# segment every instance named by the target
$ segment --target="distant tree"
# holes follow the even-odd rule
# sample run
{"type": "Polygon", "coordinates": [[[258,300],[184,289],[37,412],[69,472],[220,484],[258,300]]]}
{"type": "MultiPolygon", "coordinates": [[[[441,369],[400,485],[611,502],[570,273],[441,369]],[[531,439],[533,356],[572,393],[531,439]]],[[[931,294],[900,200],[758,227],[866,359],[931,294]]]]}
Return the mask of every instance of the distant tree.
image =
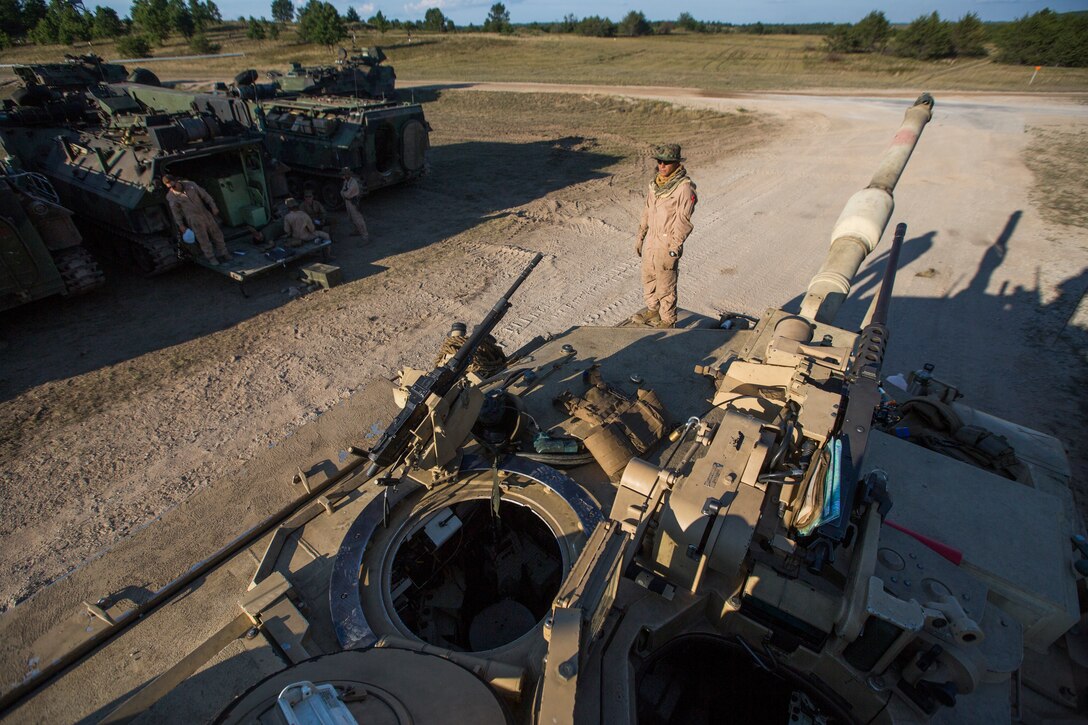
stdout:
{"type": "Polygon", "coordinates": [[[987,38],[987,33],[985,27],[977,15],[973,13],[968,13],[952,26],[952,40],[956,55],[964,57],[980,57],[988,54],[985,45],[987,38]]]}
{"type": "Polygon", "coordinates": [[[123,35],[125,31],[125,27],[118,14],[113,8],[98,6],[95,8],[91,25],[91,31],[92,37],[98,39],[113,38],[123,35]]]}
{"type": "Polygon", "coordinates": [[[30,39],[39,44],[71,44],[77,41],[85,41],[91,39],[91,27],[87,16],[83,15],[71,4],[65,0],[51,0],[44,17],[39,20],[29,34],[30,39]]]}
{"type": "Polygon", "coordinates": [[[211,42],[203,32],[197,32],[191,39],[189,43],[189,48],[193,53],[200,54],[211,54],[218,53],[221,48],[220,44],[211,42]]]}
{"type": "Polygon", "coordinates": [[[266,30],[268,37],[272,40],[278,40],[281,32],[280,28],[280,24],[273,22],[266,22],[266,30]]]}
{"type": "Polygon", "coordinates": [[[120,38],[117,43],[117,53],[126,58],[137,58],[150,57],[152,53],[151,43],[147,37],[139,34],[130,34],[120,38]]]}
{"type": "Polygon", "coordinates": [[[509,32],[511,29],[510,15],[504,4],[500,3],[495,3],[491,7],[488,15],[484,23],[483,30],[486,32],[509,32]]]}
{"type": "Polygon", "coordinates": [[[382,34],[386,33],[390,29],[391,25],[390,22],[379,9],[368,21],[369,24],[373,26],[382,34]]]}
{"type": "Polygon", "coordinates": [[[1088,13],[1069,13],[1059,14],[1047,9],[1031,15],[1023,17],[1003,27],[994,37],[999,50],[997,58],[1000,62],[1017,64],[1080,67],[1088,67],[1088,13]]]}
{"type": "Polygon", "coordinates": [[[188,5],[185,0],[169,0],[171,24],[174,29],[187,39],[191,38],[196,31],[196,25],[188,5]]]}
{"type": "Polygon", "coordinates": [[[677,19],[676,24],[677,27],[690,32],[704,32],[705,28],[704,24],[696,20],[689,12],[682,12],[677,19]]]}
{"type": "Polygon", "coordinates": [[[924,60],[930,60],[953,57],[955,53],[951,24],[941,20],[936,11],[927,16],[921,16],[910,23],[907,28],[898,33],[895,39],[894,51],[896,55],[924,60]]]}
{"type": "Polygon", "coordinates": [[[25,23],[24,11],[19,0],[0,0],[0,32],[9,39],[13,37],[20,37],[24,35],[28,29],[25,23]]]}
{"type": "Polygon", "coordinates": [[[589,16],[579,21],[576,31],[579,35],[595,37],[615,37],[617,31],[616,26],[610,19],[597,16],[589,16]]]}
{"type": "Polygon", "coordinates": [[[131,10],[131,15],[133,23],[141,34],[161,45],[165,42],[173,27],[173,20],[169,0],[134,0],[131,10]]]}
{"type": "Polygon", "coordinates": [[[347,33],[343,19],[332,4],[318,0],[310,0],[300,11],[298,18],[299,28],[299,36],[304,42],[320,44],[330,47],[345,37],[347,33]]]}
{"type": "Polygon", "coordinates": [[[881,11],[873,11],[855,25],[847,24],[833,27],[824,38],[830,51],[853,53],[882,52],[886,49],[891,36],[891,26],[889,22],[881,11]]]}
{"type": "Polygon", "coordinates": [[[294,5],[292,0],[273,0],[271,4],[271,15],[273,20],[280,23],[289,23],[294,19],[295,13],[294,5]]]}
{"type": "Polygon", "coordinates": [[[353,6],[349,6],[349,7],[344,16],[345,21],[349,23],[358,23],[362,21],[357,11],[353,6]]]}
{"type": "Polygon", "coordinates": [[[251,40],[262,41],[265,39],[266,35],[264,25],[264,23],[260,20],[250,17],[248,23],[246,37],[251,40]]]}
{"type": "Polygon", "coordinates": [[[454,21],[450,18],[446,18],[445,26],[443,32],[451,33],[456,31],[456,27],[454,21]]]}
{"type": "Polygon", "coordinates": [[[436,7],[427,8],[423,22],[423,29],[431,31],[445,31],[446,18],[440,9],[436,7]]]}
{"type": "Polygon", "coordinates": [[[189,12],[192,17],[196,32],[203,32],[214,22],[221,20],[218,9],[213,2],[201,2],[201,0],[188,0],[188,4],[189,12]]]}
{"type": "Polygon", "coordinates": [[[873,11],[855,25],[852,32],[854,43],[860,52],[880,52],[885,49],[891,36],[891,25],[882,11],[873,11]]]}
{"type": "Polygon", "coordinates": [[[627,37],[643,36],[652,34],[652,29],[644,14],[639,11],[630,11],[620,22],[617,31],[619,35],[627,37]]]}

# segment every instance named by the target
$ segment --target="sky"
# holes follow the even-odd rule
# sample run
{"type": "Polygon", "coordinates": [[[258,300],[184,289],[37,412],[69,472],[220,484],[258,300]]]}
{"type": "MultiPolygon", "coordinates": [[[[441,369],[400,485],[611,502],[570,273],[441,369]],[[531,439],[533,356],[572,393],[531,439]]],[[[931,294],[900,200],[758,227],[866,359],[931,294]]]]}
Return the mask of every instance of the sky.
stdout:
{"type": "MultiPolygon", "coordinates": [[[[672,3],[631,0],[504,0],[513,23],[558,21],[571,13],[578,18],[597,15],[618,21],[632,10],[642,11],[649,20],[674,20],[681,12],[688,12],[698,20],[745,24],[757,22],[771,23],[856,22],[873,10],[881,10],[892,23],[907,22],[936,11],[945,19],[956,20],[968,13],[975,13],[984,21],[1011,20],[1049,8],[1057,12],[1088,10],[1088,0],[870,0],[747,0],[743,3],[724,0],[682,0],[672,3]]],[[[370,17],[379,9],[388,19],[421,20],[428,8],[437,7],[457,25],[482,24],[495,0],[329,0],[343,13],[352,5],[364,19],[370,17]]],[[[270,17],[271,0],[215,0],[224,18],[244,16],[270,17]]],[[[87,6],[108,5],[124,15],[128,14],[131,4],[122,0],[83,0],[87,6]]],[[[295,0],[298,7],[305,3],[295,0]]]]}

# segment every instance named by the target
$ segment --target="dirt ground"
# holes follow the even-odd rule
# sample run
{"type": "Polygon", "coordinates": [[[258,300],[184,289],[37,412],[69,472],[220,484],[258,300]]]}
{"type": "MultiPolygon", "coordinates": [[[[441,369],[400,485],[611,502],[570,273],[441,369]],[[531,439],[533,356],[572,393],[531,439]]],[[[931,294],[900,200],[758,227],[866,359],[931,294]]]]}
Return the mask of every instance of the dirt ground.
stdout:
{"type": "MultiPolygon", "coordinates": [[[[302,297],[287,272],[254,284],[247,299],[222,279],[194,267],[148,281],[113,271],[108,289],[92,298],[41,303],[6,313],[0,325],[0,501],[0,609],[11,607],[202,490],[227,482],[242,465],[293,436],[376,378],[391,378],[402,365],[426,367],[451,321],[478,321],[536,250],[546,259],[518,293],[496,336],[510,350],[539,334],[585,324],[613,325],[641,306],[633,235],[651,165],[646,157],[615,153],[605,131],[592,135],[553,119],[530,122],[511,111],[484,131],[435,105],[431,175],[415,188],[382,192],[366,202],[372,244],[336,243],[334,256],[350,283],[302,297]]],[[[1060,98],[975,95],[937,99],[937,111],[900,183],[894,220],[909,224],[891,316],[892,339],[885,374],[935,364],[938,376],[959,384],[970,404],[1062,438],[1078,474],[1086,471],[1085,412],[1088,258],[1083,228],[1046,221],[1030,195],[1037,181],[1024,159],[1035,129],[1057,132],[1084,127],[1088,106],[1060,98]]],[[[768,307],[795,305],[822,258],[832,225],[848,195],[865,186],[911,99],[905,95],[816,97],[749,94],[727,98],[628,87],[622,93],[702,110],[753,117],[726,136],[703,138],[689,147],[687,163],[701,196],[681,272],[680,305],[705,314],[728,310],[758,314],[768,307]]],[[[879,249],[857,280],[862,299],[846,304],[839,321],[858,323],[883,267],[879,249]]],[[[540,86],[457,84],[461,107],[487,115],[488,91],[541,91],[540,86]]],[[[598,89],[554,87],[592,100],[598,89]]],[[[648,133],[670,135],[663,116],[648,133]]],[[[1076,494],[1083,509],[1088,497],[1083,480],[1076,494]]]]}

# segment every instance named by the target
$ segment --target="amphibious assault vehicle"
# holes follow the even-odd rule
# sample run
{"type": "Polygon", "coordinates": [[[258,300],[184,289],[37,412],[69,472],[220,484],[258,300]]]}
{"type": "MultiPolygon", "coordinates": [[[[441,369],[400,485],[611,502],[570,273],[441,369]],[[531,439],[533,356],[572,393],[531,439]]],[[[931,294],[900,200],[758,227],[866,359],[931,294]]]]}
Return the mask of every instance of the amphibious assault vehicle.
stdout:
{"type": "MultiPolygon", "coordinates": [[[[238,119],[261,136],[269,155],[285,167],[287,191],[298,197],[308,188],[312,189],[326,207],[337,209],[344,205],[339,194],[342,168],[349,167],[360,179],[368,192],[417,179],[425,173],[430,128],[421,105],[382,101],[300,97],[261,91],[256,99],[238,91],[254,86],[243,84],[230,91],[236,103],[246,105],[249,111],[238,119]]],[[[150,106],[178,112],[195,107],[202,108],[223,93],[203,94],[156,87],[130,86],[130,93],[150,106]]],[[[243,80],[252,77],[240,74],[243,80]]]]}
{"type": "Polygon", "coordinates": [[[393,67],[382,64],[386,57],[381,48],[371,47],[353,55],[343,48],[338,50],[338,58],[334,65],[324,66],[304,66],[294,61],[286,74],[273,71],[268,73],[271,83],[285,93],[315,96],[346,96],[354,98],[396,100],[395,80],[396,76],[393,67]]]}
{"type": "Polygon", "coordinates": [[[0,169],[0,311],[53,295],[73,296],[86,293],[98,288],[105,282],[105,277],[97,262],[82,245],[82,238],[71,218],[71,212],[59,204],[59,199],[47,179],[37,174],[0,169]]]}
{"type": "Polygon", "coordinates": [[[107,62],[95,54],[66,55],[63,63],[34,63],[18,64],[11,66],[13,72],[24,86],[15,93],[15,98],[20,100],[28,96],[47,94],[49,89],[56,91],[82,90],[101,83],[112,83],[128,81],[157,86],[160,82],[154,73],[144,68],[136,68],[130,73],[124,65],[107,62]]]}
{"type": "Polygon", "coordinates": [[[267,267],[267,259],[253,266],[260,253],[252,244],[254,231],[270,224],[272,213],[260,138],[250,131],[247,106],[236,99],[222,98],[211,101],[200,111],[166,112],[142,103],[129,89],[143,86],[102,84],[85,90],[66,92],[51,90],[49,96],[7,102],[0,118],[0,153],[18,159],[20,166],[48,177],[63,204],[72,210],[98,248],[109,251],[146,275],[157,274],[178,265],[187,255],[167,205],[161,177],[167,172],[196,182],[211,194],[220,210],[225,236],[237,257],[219,270],[241,280],[267,267]]]}
{"type": "Polygon", "coordinates": [[[886,379],[882,368],[903,226],[897,226],[880,289],[860,331],[833,324],[861,263],[876,247],[893,212],[892,192],[931,114],[934,101],[924,94],[911,108],[868,186],[851,197],[832,232],[830,250],[795,313],[771,309],[757,319],[684,315],[682,329],[577,327],[505,354],[489,338],[539,254],[468,337],[455,325],[432,372],[405,370],[392,394],[399,412],[371,414],[337,461],[300,465],[294,483],[306,494],[157,592],[129,591],[93,602],[21,650],[26,680],[8,685],[1,703],[25,719],[92,717],[101,722],[192,722],[215,716],[220,723],[628,723],[922,723],[1073,722],[1084,713],[1085,544],[1068,488],[1070,468],[1056,439],[972,409],[924,367],[907,380],[886,379]],[[195,627],[205,634],[180,650],[162,636],[195,627]]]}

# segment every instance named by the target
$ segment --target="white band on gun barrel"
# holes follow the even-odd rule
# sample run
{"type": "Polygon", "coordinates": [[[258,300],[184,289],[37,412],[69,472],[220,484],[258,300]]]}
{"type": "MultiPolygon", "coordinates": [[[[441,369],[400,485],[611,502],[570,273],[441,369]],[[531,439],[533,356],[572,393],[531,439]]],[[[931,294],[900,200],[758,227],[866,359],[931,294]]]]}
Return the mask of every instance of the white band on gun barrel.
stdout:
{"type": "Polygon", "coordinates": [[[833,229],[830,248],[823,265],[811,280],[799,314],[809,320],[832,323],[841,304],[851,289],[851,283],[866,256],[875,249],[891,217],[894,206],[892,193],[911,155],[923,128],[932,116],[932,100],[923,95],[906,113],[903,123],[881,159],[868,187],[855,193],[847,203],[833,229]]]}

